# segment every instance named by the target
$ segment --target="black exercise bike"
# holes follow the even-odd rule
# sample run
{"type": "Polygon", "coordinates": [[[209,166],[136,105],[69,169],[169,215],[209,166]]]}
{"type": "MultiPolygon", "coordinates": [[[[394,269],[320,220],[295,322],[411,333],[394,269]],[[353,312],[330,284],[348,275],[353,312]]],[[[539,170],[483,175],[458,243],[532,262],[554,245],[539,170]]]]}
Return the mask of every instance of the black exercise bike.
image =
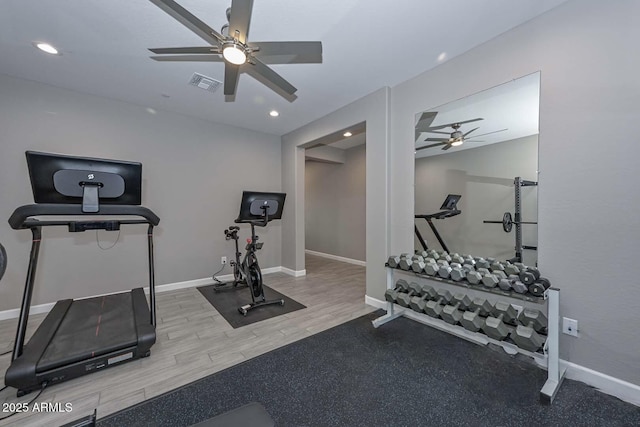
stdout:
{"type": "Polygon", "coordinates": [[[250,290],[252,302],[239,307],[238,311],[245,316],[252,308],[275,304],[284,305],[285,301],[281,299],[273,300],[266,300],[261,270],[257,258],[257,251],[263,248],[263,243],[258,241],[259,237],[255,233],[255,226],[264,227],[272,220],[281,218],[285,195],[284,193],[260,193],[244,191],[242,200],[240,214],[235,223],[248,223],[251,227],[251,237],[247,239],[244,258],[240,260],[242,255],[239,250],[238,239],[239,226],[232,226],[225,230],[225,240],[235,240],[235,260],[230,263],[233,267],[234,280],[231,282],[218,284],[216,287],[246,285],[250,290]]]}

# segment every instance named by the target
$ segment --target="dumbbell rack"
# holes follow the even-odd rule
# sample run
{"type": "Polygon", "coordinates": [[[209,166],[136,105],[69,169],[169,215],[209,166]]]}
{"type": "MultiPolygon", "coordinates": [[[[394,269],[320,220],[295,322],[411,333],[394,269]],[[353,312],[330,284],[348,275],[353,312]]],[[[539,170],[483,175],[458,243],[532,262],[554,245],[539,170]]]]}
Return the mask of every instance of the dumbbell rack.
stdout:
{"type": "MultiPolygon", "coordinates": [[[[512,355],[520,353],[532,358],[539,365],[547,369],[547,380],[540,392],[541,403],[550,404],[555,397],[564,377],[566,368],[561,368],[559,362],[559,289],[551,287],[547,289],[542,297],[537,298],[527,297],[514,293],[501,292],[499,295],[520,299],[541,304],[546,303],[548,323],[547,330],[547,338],[543,348],[544,353],[530,352],[508,342],[495,340],[481,333],[472,332],[459,326],[449,324],[443,321],[390,302],[386,302],[386,314],[372,321],[372,325],[376,328],[399,317],[403,316],[475,343],[485,345],[491,343],[501,347],[507,353],[512,355]]],[[[481,290],[486,293],[486,290],[451,280],[434,277],[403,270],[398,270],[387,266],[387,289],[394,289],[394,272],[398,272],[428,280],[445,283],[469,289],[481,290]]]]}

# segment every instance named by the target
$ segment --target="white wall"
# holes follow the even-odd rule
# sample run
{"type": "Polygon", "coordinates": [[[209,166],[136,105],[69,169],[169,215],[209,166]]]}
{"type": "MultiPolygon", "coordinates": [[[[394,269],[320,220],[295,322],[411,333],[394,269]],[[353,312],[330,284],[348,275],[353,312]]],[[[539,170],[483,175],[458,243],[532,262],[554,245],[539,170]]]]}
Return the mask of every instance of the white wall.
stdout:
{"type": "Polygon", "coordinates": [[[413,246],[413,126],[415,113],[540,70],[541,81],[539,157],[539,268],[561,291],[561,315],[579,320],[580,338],[561,336],[561,355],[563,359],[629,382],[640,385],[640,341],[638,337],[640,286],[632,271],[640,239],[640,217],[634,214],[640,207],[640,194],[635,187],[640,147],[635,136],[640,134],[638,116],[640,55],[636,54],[640,31],[637,18],[640,14],[640,2],[629,0],[610,2],[583,0],[569,2],[438,67],[391,89],[391,138],[395,147],[391,152],[391,252],[398,253],[413,246]]]}
{"type": "MultiPolygon", "coordinates": [[[[50,86],[0,75],[0,219],[0,240],[8,250],[9,265],[0,287],[0,310],[17,308],[20,304],[29,255],[31,232],[11,230],[6,220],[17,206],[33,202],[24,153],[27,149],[75,155],[139,161],[143,163],[143,204],[155,211],[162,221],[156,231],[156,282],[160,284],[210,277],[219,267],[221,255],[233,256],[233,245],[224,239],[223,229],[232,224],[238,213],[242,189],[281,190],[280,137],[207,122],[161,111],[150,115],[144,107],[78,93],[50,86]],[[260,168],[254,167],[256,159],[260,159],[260,168]]],[[[146,229],[143,225],[123,229],[119,242],[112,250],[104,251],[97,248],[95,231],[71,234],[64,229],[45,228],[32,304],[53,302],[59,299],[101,294],[147,285],[146,229]]],[[[265,244],[260,256],[261,267],[280,266],[281,248],[280,224],[274,220],[260,235],[265,244]]],[[[109,246],[115,239],[115,232],[100,231],[103,246],[109,246]]],[[[241,232],[248,235],[248,226],[241,232]]]]}
{"type": "MultiPolygon", "coordinates": [[[[537,181],[538,135],[526,137],[459,151],[447,151],[443,154],[419,158],[415,162],[415,214],[432,214],[437,212],[448,194],[457,194],[462,196],[457,205],[462,214],[448,218],[431,220],[450,251],[505,260],[515,257],[515,226],[510,233],[505,233],[501,224],[484,224],[483,220],[501,220],[505,212],[515,213],[514,177],[519,176],[524,180],[537,181]]],[[[537,221],[537,186],[521,187],[521,207],[524,221],[537,221]]],[[[416,223],[429,248],[441,249],[437,239],[424,219],[415,219],[416,223]]],[[[523,225],[523,245],[537,245],[537,225],[523,225]]],[[[524,264],[536,266],[536,251],[524,250],[523,255],[524,264]]],[[[413,247],[421,250],[422,246],[416,237],[413,247]]]]}
{"type": "Polygon", "coordinates": [[[366,259],[366,144],[343,151],[345,162],[339,164],[307,160],[305,164],[305,219],[306,249],[319,252],[362,261],[366,259]]]}

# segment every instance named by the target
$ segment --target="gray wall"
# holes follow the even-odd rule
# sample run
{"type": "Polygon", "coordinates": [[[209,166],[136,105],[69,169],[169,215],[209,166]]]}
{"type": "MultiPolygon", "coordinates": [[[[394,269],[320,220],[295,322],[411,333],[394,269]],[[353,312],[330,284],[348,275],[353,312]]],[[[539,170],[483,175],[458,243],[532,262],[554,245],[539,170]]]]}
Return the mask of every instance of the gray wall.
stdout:
{"type": "Polygon", "coordinates": [[[636,138],[619,135],[639,135],[638,106],[640,55],[635,54],[640,36],[640,2],[629,0],[610,2],[584,0],[569,2],[417,77],[393,88],[391,95],[391,135],[395,150],[391,150],[391,252],[396,253],[412,248],[413,240],[414,118],[417,113],[541,69],[539,156],[539,265],[542,273],[561,289],[560,315],[579,320],[580,338],[561,335],[561,357],[574,363],[640,385],[640,342],[638,338],[640,283],[627,271],[637,257],[640,238],[640,217],[634,214],[640,207],[640,194],[635,187],[640,147],[636,138]],[[620,209],[611,201],[624,200],[620,209]]]}
{"type": "Polygon", "coordinates": [[[304,270],[305,233],[304,228],[305,220],[304,209],[305,205],[304,178],[305,162],[303,145],[333,132],[366,121],[366,186],[367,190],[366,205],[366,294],[383,298],[386,280],[384,264],[388,255],[389,230],[387,221],[389,208],[388,193],[389,130],[388,126],[389,106],[389,88],[383,88],[326,116],[287,134],[282,137],[282,185],[288,196],[289,210],[283,214],[282,229],[283,244],[282,261],[284,266],[296,271],[304,270]]]}
{"type": "MultiPolygon", "coordinates": [[[[28,149],[77,155],[141,161],[143,165],[143,204],[155,211],[161,219],[156,235],[156,275],[157,285],[209,277],[219,268],[221,255],[233,256],[232,244],[224,239],[223,230],[237,217],[242,189],[281,190],[280,137],[207,122],[161,111],[150,115],[144,107],[86,95],[32,82],[0,75],[0,219],[0,239],[8,251],[9,267],[0,287],[0,311],[19,307],[25,277],[30,245],[30,231],[13,231],[6,221],[16,206],[33,203],[24,152],[28,149]],[[260,159],[260,170],[249,168],[253,160],[260,159]]],[[[45,229],[33,303],[37,304],[128,289],[147,283],[145,226],[134,226],[123,230],[119,243],[110,251],[99,250],[95,242],[95,232],[69,234],[63,229],[45,229]]],[[[281,266],[281,234],[279,222],[273,222],[259,234],[265,245],[260,255],[261,267],[281,266]]],[[[100,231],[99,235],[104,247],[115,241],[115,232],[100,231]]],[[[249,232],[243,227],[242,237],[249,232]]]]}
{"type": "Polygon", "coordinates": [[[339,164],[307,160],[305,164],[305,219],[306,249],[362,261],[366,260],[366,249],[364,244],[366,237],[366,145],[361,145],[344,151],[345,155],[345,163],[339,164]]]}
{"type": "MultiPolygon", "coordinates": [[[[514,177],[519,176],[526,180],[537,181],[537,171],[538,141],[537,134],[524,138],[416,159],[415,166],[415,214],[429,214],[437,212],[448,194],[458,194],[462,196],[458,204],[462,214],[442,220],[433,220],[435,226],[450,251],[506,260],[515,256],[515,229],[510,233],[505,233],[501,225],[483,224],[483,220],[501,220],[504,212],[514,213],[514,177]]],[[[537,187],[523,187],[521,193],[523,221],[537,221],[537,187]]],[[[430,248],[441,249],[425,219],[416,219],[416,223],[430,248]]],[[[537,227],[533,225],[523,225],[523,244],[536,246],[537,242],[537,227]]],[[[525,265],[535,265],[537,252],[527,250],[522,252],[525,265]]],[[[415,249],[423,249],[416,237],[414,244],[415,249]]]]}

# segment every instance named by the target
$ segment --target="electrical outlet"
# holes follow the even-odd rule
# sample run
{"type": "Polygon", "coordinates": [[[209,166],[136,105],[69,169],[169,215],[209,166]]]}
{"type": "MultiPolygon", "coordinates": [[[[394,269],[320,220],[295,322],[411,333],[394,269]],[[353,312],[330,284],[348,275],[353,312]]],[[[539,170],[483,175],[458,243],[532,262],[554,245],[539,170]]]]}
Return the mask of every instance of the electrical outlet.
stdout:
{"type": "Polygon", "coordinates": [[[578,337],[578,321],[574,319],[566,318],[568,317],[563,317],[563,333],[576,337],[578,337]]]}
{"type": "Polygon", "coordinates": [[[222,256],[221,259],[221,263],[222,265],[226,265],[227,263],[227,258],[226,256],[222,256]]]}

